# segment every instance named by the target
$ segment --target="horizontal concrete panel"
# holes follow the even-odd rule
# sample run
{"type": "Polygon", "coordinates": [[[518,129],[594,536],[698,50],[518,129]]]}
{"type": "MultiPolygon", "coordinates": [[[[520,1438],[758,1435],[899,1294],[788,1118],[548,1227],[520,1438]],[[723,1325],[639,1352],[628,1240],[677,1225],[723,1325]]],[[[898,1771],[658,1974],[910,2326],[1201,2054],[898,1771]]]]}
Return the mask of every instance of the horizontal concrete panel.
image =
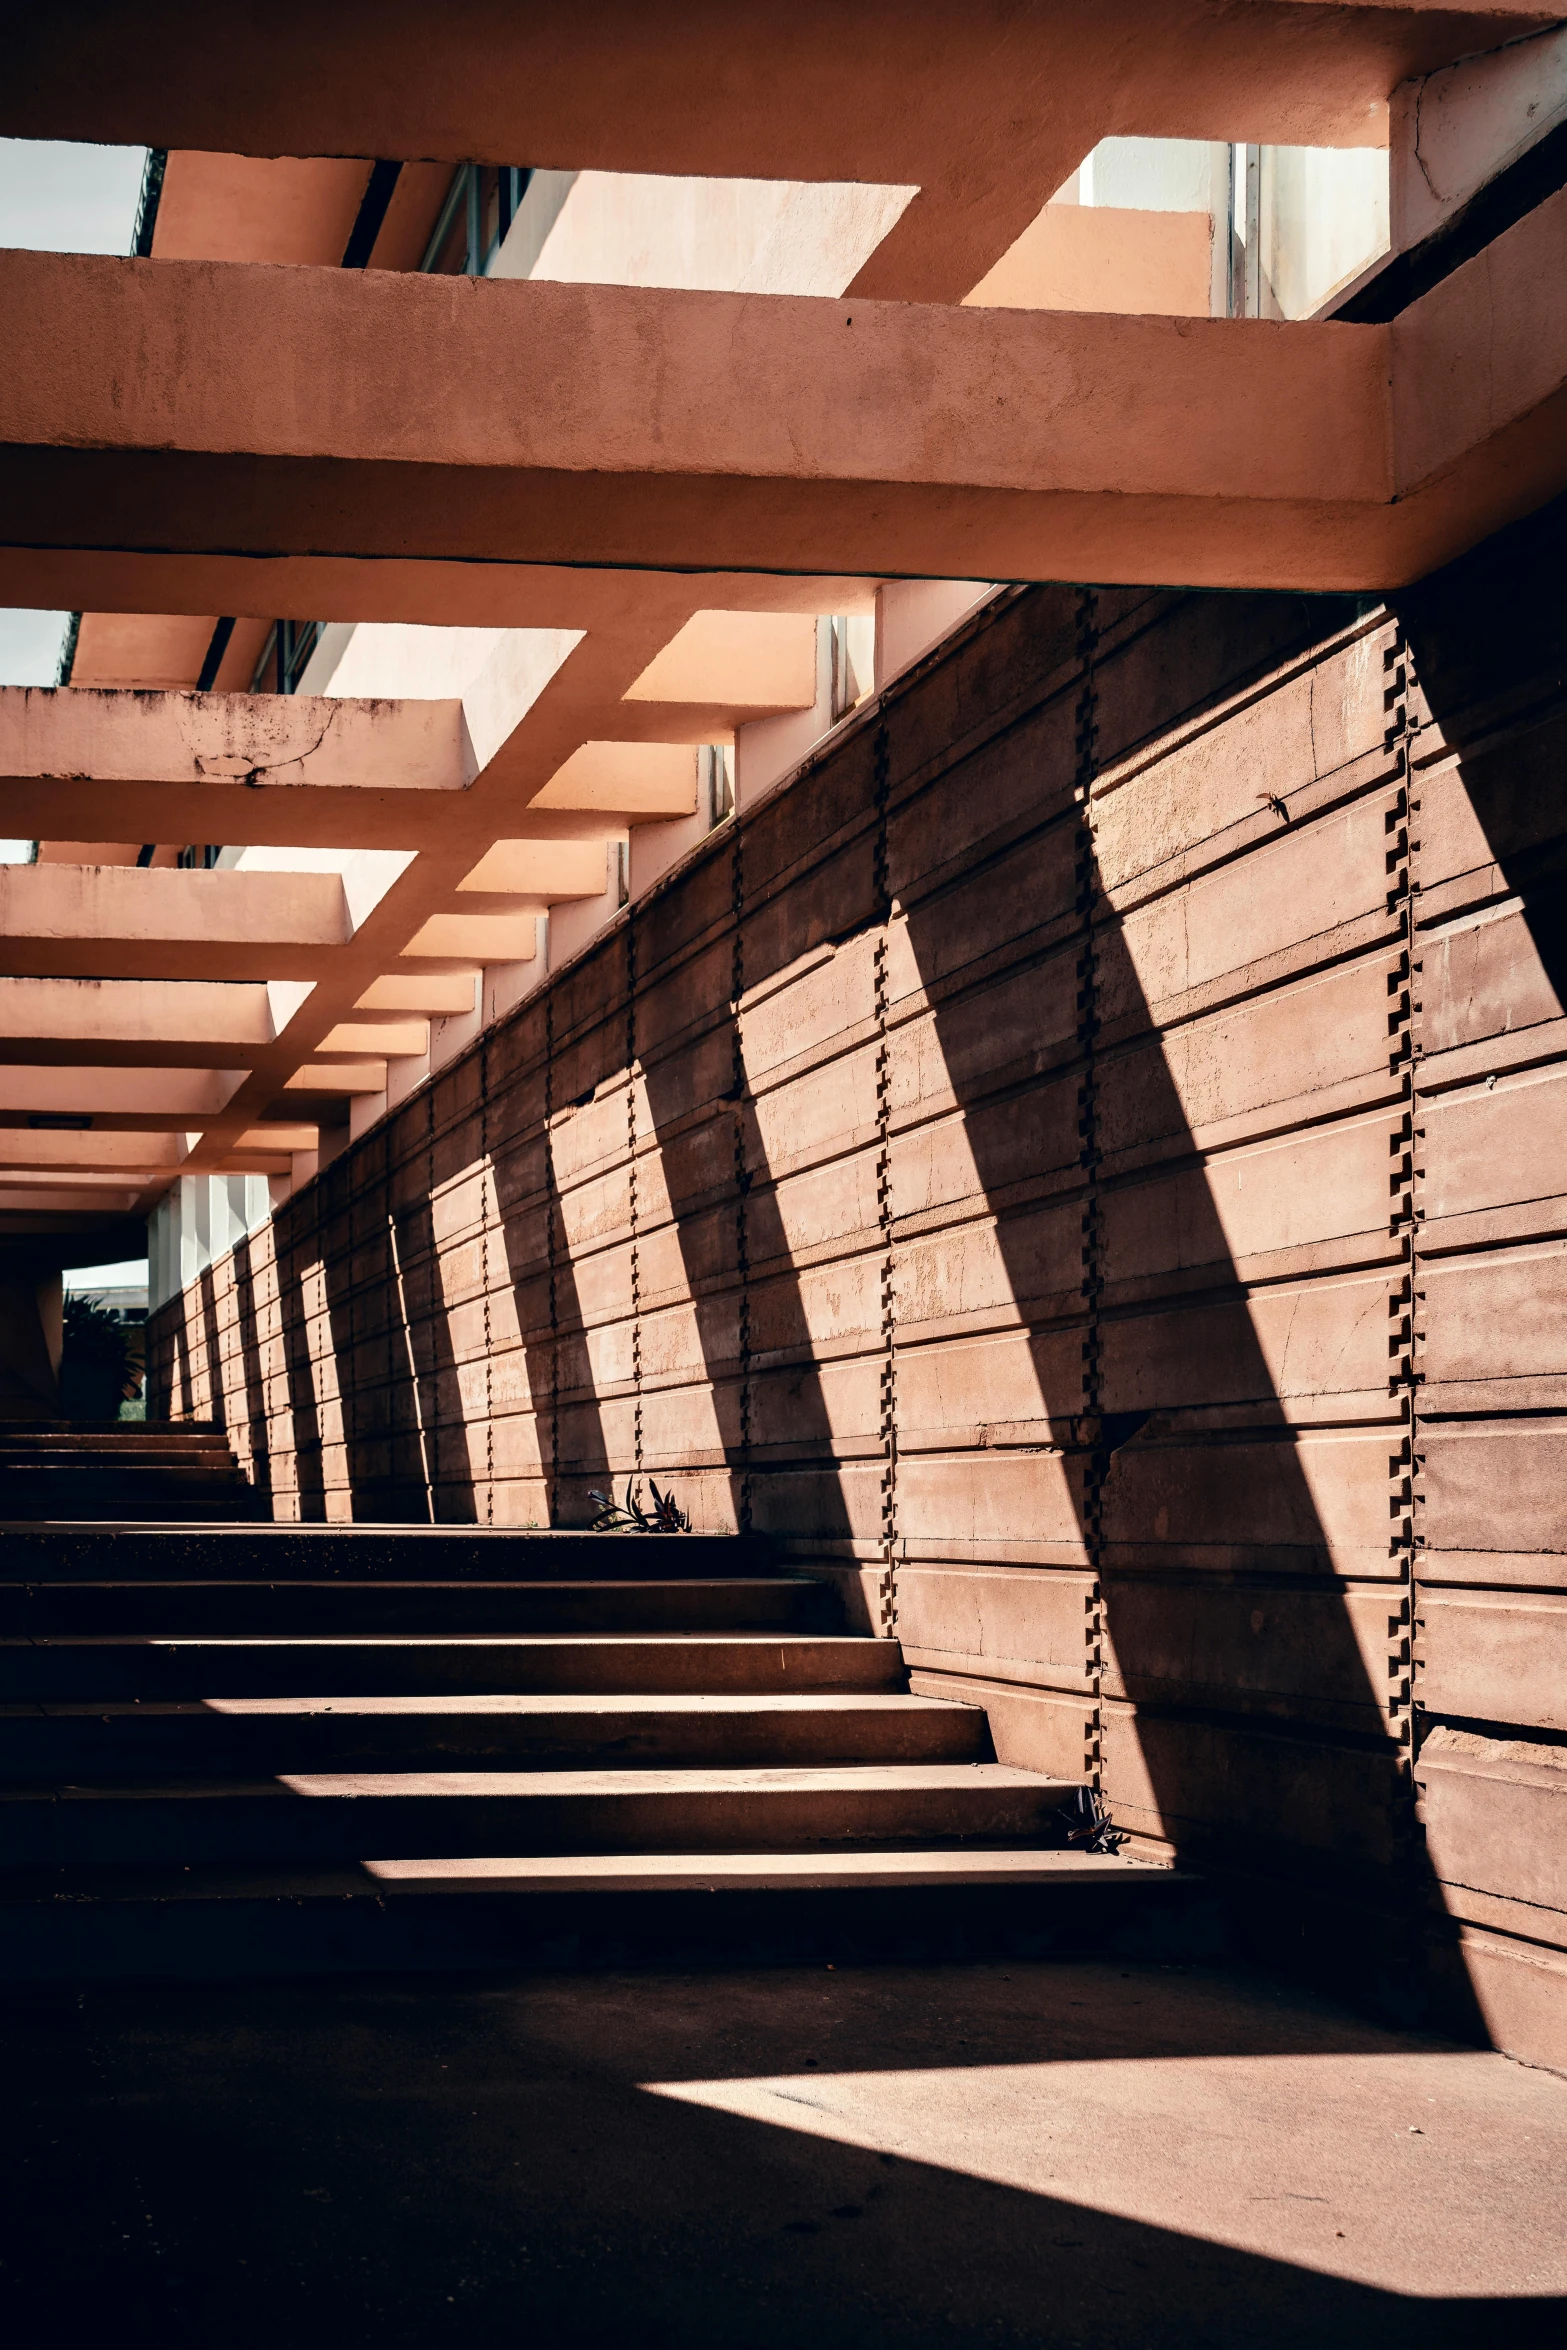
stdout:
{"type": "Polygon", "coordinates": [[[1511,1382],[1567,1376],[1567,1241],[1428,1263],[1421,1267],[1420,1285],[1424,1295],[1422,1366],[1428,1382],[1496,1382],[1496,1407],[1506,1409],[1511,1382]]]}
{"type": "Polygon", "coordinates": [[[1567,1731],[1567,1598],[1545,1594],[1477,1593],[1423,1589],[1417,1604],[1418,1697],[1430,1714],[1567,1731]]]}
{"type": "Polygon", "coordinates": [[[826,951],[818,949],[805,958],[796,971],[769,974],[765,993],[745,1001],[741,1023],[746,1073],[753,1087],[760,1087],[772,1071],[811,1050],[819,1051],[874,1015],[873,938],[867,933],[826,951]]]}
{"type": "Polygon", "coordinates": [[[830,1164],[760,1184],[754,1178],[746,1200],[747,1250],[753,1264],[766,1268],[774,1259],[797,1263],[814,1252],[827,1250],[837,1256],[856,1243],[872,1247],[881,1243],[877,1152],[872,1142],[847,1156],[835,1158],[830,1164]]]}
{"type": "Polygon", "coordinates": [[[1238,1402],[1255,1402],[1385,1391],[1388,1370],[1389,1292],[1385,1275],[1255,1290],[1248,1298],[1183,1304],[1161,1311],[1111,1316],[1102,1325],[1100,1343],[1102,1408],[1111,1412],[1238,1402]]]}
{"type": "Polygon", "coordinates": [[[1038,1669],[1044,1678],[1086,1685],[1090,1658],[1091,1578],[1053,1570],[990,1568],[959,1569],[904,1562],[897,1569],[898,1631],[908,1659],[931,1666],[944,1655],[954,1659],[954,1669],[977,1670],[976,1660],[1004,1661],[1038,1669]]]}
{"type": "Polygon", "coordinates": [[[890,1146],[891,1201],[896,1218],[925,1217],[944,1209],[1000,1206],[1008,1192],[1074,1186],[1081,1181],[1080,1082],[1075,1068],[1032,1083],[1022,1093],[937,1114],[936,1120],[893,1135],[890,1146]]]}
{"type": "Polygon", "coordinates": [[[1077,1038],[1080,1015],[1076,951],[1058,951],[1041,961],[1002,974],[894,1030],[889,1039],[889,1100],[898,1118],[917,1108],[926,1115],[965,1106],[988,1091],[1046,1071],[1077,1038]]]}
{"type": "Polygon", "coordinates": [[[1159,1578],[1137,1579],[1116,1575],[1105,1578],[1106,1682],[1112,1693],[1136,1700],[1201,1708],[1248,1700],[1284,1714],[1304,1714],[1365,1730],[1386,1717],[1387,1703],[1407,1686],[1409,1630],[1396,1593],[1159,1578]]]}
{"type": "Polygon", "coordinates": [[[1079,1205],[1014,1213],[998,1224],[986,1219],[900,1243],[895,1252],[894,1281],[899,1326],[909,1329],[980,1313],[1001,1320],[1016,1319],[1038,1301],[1049,1301],[1051,1312],[1075,1311],[1081,1303],[1082,1217],[1079,1205]]]}
{"type": "Polygon", "coordinates": [[[931,1443],[945,1434],[950,1442],[984,1443],[993,1432],[996,1441],[1051,1441],[1051,1425],[1069,1424],[1085,1405],[1081,1330],[1039,1333],[1017,1330],[979,1338],[900,1348],[896,1362],[898,1422],[901,1443],[931,1443]]]}
{"type": "MultiPolygon", "coordinates": [[[[1421,1528],[1427,1548],[1447,1554],[1501,1552],[1567,1553],[1567,1421],[1553,1418],[1506,1423],[1427,1426],[1420,1435],[1423,1454],[1421,1528]]],[[[1483,1558],[1477,1558],[1476,1575],[1484,1574],[1483,1558]]]]}
{"type": "Polygon", "coordinates": [[[1427,1052],[1435,1053],[1496,1037],[1508,1037],[1559,1017],[1564,1010],[1527,913],[1515,904],[1466,918],[1423,939],[1423,998],[1427,1052]]]}
{"type": "Polygon", "coordinates": [[[1385,794],[1316,820],[1281,829],[1278,837],[1146,906],[1128,912],[1101,936],[1098,946],[1099,1015],[1108,1022],[1140,1013],[1287,950],[1298,953],[1311,942],[1368,913],[1385,913],[1387,880],[1383,859],[1388,840],[1385,794]]]}
{"type": "Polygon", "coordinates": [[[1416,1769],[1429,1860],[1439,1880],[1562,1913],[1562,1937],[1567,1940],[1567,1754],[1561,1749],[1439,1726],[1424,1742],[1416,1769]]]}
{"type": "Polygon", "coordinates": [[[1095,837],[1101,884],[1112,897],[1129,883],[1194,851],[1209,857],[1225,836],[1259,827],[1259,779],[1284,794],[1381,746],[1385,725],[1383,655],[1392,634],[1384,625],[1273,683],[1244,692],[1215,716],[1207,716],[1136,768],[1130,778],[1095,796],[1095,837]]]}
{"type": "Polygon", "coordinates": [[[1428,1221],[1558,1195],[1567,1185],[1567,1069],[1558,1066],[1468,1086],[1424,1102],[1424,1205],[1428,1221]]]}
{"type": "Polygon", "coordinates": [[[909,1546],[941,1541],[1027,1540],[1062,1545],[1081,1544],[1083,1517],[1083,1465],[1081,1457],[1040,1450],[1035,1453],[942,1457],[916,1456],[900,1461],[897,1492],[899,1533],[909,1546]]]}
{"type": "Polygon", "coordinates": [[[1388,1228],[1392,1176],[1400,1161],[1391,1144],[1391,1120],[1384,1114],[1332,1124],[1208,1158],[1205,1164],[1104,1192],[1098,1204],[1105,1276],[1113,1284],[1209,1266],[1237,1264],[1250,1257],[1361,1234],[1384,1238],[1388,1228]]]}
{"type": "Polygon", "coordinates": [[[1395,1822],[1406,1808],[1392,1744],[1368,1746],[1238,1724],[1179,1718],[1111,1703],[1104,1718],[1104,1785],[1120,1824],[1200,1852],[1233,1852],[1235,1837],[1246,1838],[1253,1867],[1266,1856],[1276,1866],[1300,1854],[1324,1871],[1343,1866],[1380,1871],[1390,1865],[1396,1849],[1395,1822]]]}
{"type": "Polygon", "coordinates": [[[1385,1563],[1390,1550],[1390,1437],[1379,1431],[1184,1442],[1135,1437],[1112,1455],[1101,1507],[1105,1539],[1114,1546],[1140,1549],[1252,1547],[1309,1553],[1323,1561],[1339,1552],[1385,1563]]]}
{"type": "Polygon", "coordinates": [[[1354,1076],[1386,1071],[1389,1051],[1387,973],[1380,960],[1362,961],[1183,1025],[1162,1038],[1107,1060],[1097,1083],[1101,1145],[1107,1152],[1122,1151],[1258,1112],[1309,1116],[1314,1097],[1354,1076]]]}

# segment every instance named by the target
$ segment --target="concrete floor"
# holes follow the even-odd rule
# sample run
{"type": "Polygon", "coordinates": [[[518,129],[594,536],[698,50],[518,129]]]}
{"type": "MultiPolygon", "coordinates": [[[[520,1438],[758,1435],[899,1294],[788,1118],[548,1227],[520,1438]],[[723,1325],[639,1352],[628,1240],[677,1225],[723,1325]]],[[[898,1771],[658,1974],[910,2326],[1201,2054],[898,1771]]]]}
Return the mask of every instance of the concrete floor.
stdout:
{"type": "Polygon", "coordinates": [[[0,2034],[10,2116],[0,2137],[0,2294],[18,2340],[240,2344],[731,2345],[891,2350],[978,2345],[1438,2345],[1567,2339],[1567,2079],[1438,2042],[1401,2038],[1255,1973],[1113,1962],[159,1988],[11,1994],[0,2034]]]}

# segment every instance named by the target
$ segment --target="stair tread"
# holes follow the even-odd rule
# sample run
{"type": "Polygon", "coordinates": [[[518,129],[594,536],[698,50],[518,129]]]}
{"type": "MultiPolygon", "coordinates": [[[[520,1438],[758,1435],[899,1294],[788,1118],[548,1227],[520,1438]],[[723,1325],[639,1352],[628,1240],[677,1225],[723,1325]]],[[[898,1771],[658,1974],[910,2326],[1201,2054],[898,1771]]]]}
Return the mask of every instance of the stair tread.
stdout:
{"type": "Polygon", "coordinates": [[[93,1702],[53,1700],[0,1704],[0,1721],[30,1720],[151,1721],[170,1719],[388,1719],[519,1715],[537,1718],[702,1715],[736,1716],[863,1713],[917,1717],[977,1714],[979,1709],[955,1701],[895,1692],[792,1691],[788,1692],[562,1693],[442,1693],[375,1696],[216,1697],[203,1699],[93,1702]]]}
{"type": "Polygon", "coordinates": [[[736,1628],[732,1631],[493,1633],[163,1635],[142,1633],[102,1634],[55,1634],[0,1638],[0,1653],[39,1651],[148,1651],[200,1654],[206,1652],[327,1650],[355,1653],[371,1648],[404,1651],[495,1649],[514,1651],[659,1646],[681,1649],[736,1646],[761,1649],[777,1647],[890,1655],[899,1646],[895,1641],[859,1635],[736,1628]]]}
{"type": "Polygon", "coordinates": [[[746,1889],[1014,1883],[1087,1884],[1129,1878],[1175,1884],[1192,1880],[1165,1862],[1020,1845],[880,1848],[868,1845],[848,1851],[684,1851],[413,1858],[277,1867],[222,1863],[177,1868],[79,1864],[63,1869],[0,1871],[0,1908],[17,1901],[219,1900],[223,1899],[382,1898],[416,1894],[746,1889]]]}
{"type": "Polygon", "coordinates": [[[0,1583],[42,1591],[132,1593],[140,1597],[165,1592],[184,1595],[195,1592],[231,1595],[279,1591],[379,1594],[416,1593],[448,1598],[454,1591],[548,1594],[594,1593],[619,1604],[647,1592],[690,1594],[781,1594],[817,1591],[821,1587],[806,1577],[754,1576],[692,1576],[604,1580],[582,1577],[470,1577],[435,1580],[411,1577],[342,1578],[278,1575],[267,1577],[125,1577],[52,1575],[41,1579],[6,1573],[0,1561],[0,1583]]]}
{"type": "Polygon", "coordinates": [[[973,1762],[608,1768],[588,1770],[509,1770],[288,1773],[265,1779],[229,1780],[215,1776],[193,1781],[70,1783],[0,1786],[0,1803],[81,1802],[285,1800],[493,1799],[514,1800],[665,1795],[849,1794],[1018,1790],[1067,1797],[1075,1786],[1004,1764],[973,1762]]]}

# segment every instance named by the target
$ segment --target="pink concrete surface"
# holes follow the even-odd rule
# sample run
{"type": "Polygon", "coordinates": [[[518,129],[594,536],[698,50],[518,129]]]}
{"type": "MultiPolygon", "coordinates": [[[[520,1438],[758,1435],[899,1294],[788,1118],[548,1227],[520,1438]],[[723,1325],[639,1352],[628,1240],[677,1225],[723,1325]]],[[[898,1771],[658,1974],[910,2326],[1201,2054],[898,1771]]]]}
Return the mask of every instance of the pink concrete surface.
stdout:
{"type": "Polygon", "coordinates": [[[1211,215],[1049,204],[963,300],[967,306],[1079,310],[1206,317],[1211,307],[1213,230],[1211,215]]]}
{"type": "Polygon", "coordinates": [[[315,465],[334,468],[337,553],[682,565],[1017,578],[1075,574],[1233,585],[1379,586],[1421,572],[1560,488],[1561,338],[1532,332],[1529,286],[1556,265],[1567,200],[1554,199],[1388,327],[961,309],[779,298],[13,254],[0,261],[0,288],[21,323],[15,369],[0,378],[0,429],[11,448],[18,530],[41,547],[98,535],[71,511],[90,481],[119,514],[118,546],[209,547],[211,497],[225,500],[229,545],[281,555],[321,546],[315,465]],[[1417,422],[1429,388],[1457,370],[1477,335],[1492,349],[1484,396],[1459,401],[1436,438],[1417,422]],[[412,387],[430,375],[457,386],[433,415],[412,387]]]}
{"type": "Polygon", "coordinates": [[[1333,145],[1386,143],[1388,95],[1400,81],[1550,20],[1538,7],[1249,6],[1239,12],[1216,0],[1113,0],[1091,11],[1061,0],[1021,10],[981,0],[955,43],[950,15],[933,0],[877,0],[847,21],[830,0],[812,0],[786,15],[705,5],[674,25],[627,0],[600,0],[566,18],[552,10],[499,11],[473,0],[449,10],[438,45],[409,1],[336,10],[274,57],[247,43],[242,72],[191,0],[162,0],[133,44],[110,22],[90,49],[43,20],[22,27],[0,127],[12,134],[160,140],[173,147],[282,156],[353,154],[512,161],[519,152],[561,167],[682,174],[692,171],[786,179],[867,181],[921,190],[849,289],[861,298],[956,302],[984,277],[1102,136],[1120,134],[1333,145]]]}
{"type": "Polygon", "coordinates": [[[530,2340],[549,2350],[590,2340],[844,2350],[867,2339],[966,2350],[999,2342],[1141,2350],[1155,2342],[1247,2350],[1261,2338],[1295,2350],[1546,2344],[1558,2335],[1567,2270],[1558,2188],[1567,2148],[1567,2088],[1559,2077],[1417,2035],[1394,2033],[1259,1974],[1127,1960],[1096,1963],[805,1967],[457,1983],[90,1987],[70,2002],[14,1995],[3,2032],[18,2111],[6,2146],[9,2292],[20,2318],[85,2324],[111,2291],[135,2311],[140,2340],[194,2319],[248,2350],[289,2330],[406,2350],[443,2327],[485,2346],[514,2338],[522,2295],[530,2340]]]}

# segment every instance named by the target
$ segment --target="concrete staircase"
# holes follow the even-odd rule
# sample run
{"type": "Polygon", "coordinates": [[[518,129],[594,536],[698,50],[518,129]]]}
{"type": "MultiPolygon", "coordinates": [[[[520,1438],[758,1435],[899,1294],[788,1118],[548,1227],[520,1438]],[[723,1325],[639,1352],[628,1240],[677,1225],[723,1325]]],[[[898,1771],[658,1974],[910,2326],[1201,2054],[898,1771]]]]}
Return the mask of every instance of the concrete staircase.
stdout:
{"type": "Polygon", "coordinates": [[[760,1548],[737,1537],[535,1534],[450,1528],[10,1526],[0,1537],[0,1973],[12,1978],[677,1959],[1102,1948],[1182,1931],[1192,1889],[1170,1871],[1060,1849],[1065,1784],[996,1763],[980,1710],[909,1695],[897,1643],[845,1634],[829,1584],[773,1568],[760,1548]]]}
{"type": "Polygon", "coordinates": [[[223,1428],[202,1422],[170,1425],[52,1420],[0,1420],[0,1523],[33,1520],[158,1520],[166,1523],[245,1519],[261,1515],[261,1502],[236,1463],[223,1428]]]}

